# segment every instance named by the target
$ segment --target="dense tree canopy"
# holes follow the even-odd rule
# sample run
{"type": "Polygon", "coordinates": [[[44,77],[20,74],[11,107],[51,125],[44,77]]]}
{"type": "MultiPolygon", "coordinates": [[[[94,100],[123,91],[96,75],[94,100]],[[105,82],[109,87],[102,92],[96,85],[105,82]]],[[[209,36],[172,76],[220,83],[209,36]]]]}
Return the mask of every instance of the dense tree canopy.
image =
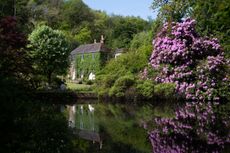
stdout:
{"type": "Polygon", "coordinates": [[[0,75],[9,76],[14,76],[21,77],[21,73],[28,71],[28,62],[26,50],[25,48],[27,43],[26,36],[22,33],[20,31],[17,27],[17,22],[15,18],[16,17],[7,17],[0,20],[0,71],[0,75]]]}
{"type": "MultiPolygon", "coordinates": [[[[20,23],[19,25],[29,34],[32,30],[32,29],[41,23],[49,26],[55,29],[63,30],[68,36],[73,44],[92,43],[96,38],[99,42],[101,34],[105,36],[107,45],[111,48],[128,47],[130,42],[135,34],[144,30],[149,27],[147,21],[140,18],[134,17],[126,17],[114,15],[110,16],[103,12],[94,10],[90,8],[81,0],[46,0],[42,1],[38,0],[15,0],[17,1],[12,0],[8,1],[0,0],[0,6],[2,10],[0,12],[0,16],[5,16],[9,15],[17,17],[20,23]]],[[[73,47],[77,47],[75,44],[73,47]]]]}
{"type": "Polygon", "coordinates": [[[189,0],[154,0],[152,6],[152,8],[156,10],[159,9],[159,12],[158,17],[165,21],[172,21],[176,22],[182,20],[182,18],[190,17],[197,20],[197,29],[201,35],[206,36],[217,37],[220,41],[226,51],[226,56],[230,56],[230,45],[229,47],[230,41],[230,25],[229,21],[230,15],[230,4],[229,0],[189,0]]]}
{"type": "Polygon", "coordinates": [[[69,65],[69,59],[68,59],[70,51],[68,47],[69,47],[68,43],[65,38],[64,34],[57,30],[54,30],[47,26],[42,26],[38,27],[33,31],[29,37],[31,52],[31,56],[34,61],[34,65],[43,75],[47,76],[48,82],[51,83],[51,78],[54,73],[57,74],[65,74],[69,65]]]}

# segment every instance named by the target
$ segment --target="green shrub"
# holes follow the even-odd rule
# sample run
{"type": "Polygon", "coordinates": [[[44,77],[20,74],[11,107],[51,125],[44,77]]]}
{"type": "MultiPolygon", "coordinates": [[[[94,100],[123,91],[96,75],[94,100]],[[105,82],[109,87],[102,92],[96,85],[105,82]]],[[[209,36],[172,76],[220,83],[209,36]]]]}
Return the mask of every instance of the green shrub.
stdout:
{"type": "Polygon", "coordinates": [[[117,78],[117,76],[113,75],[98,75],[96,80],[95,81],[96,87],[95,89],[99,97],[101,97],[108,96],[109,90],[113,85],[117,78]]]}
{"type": "Polygon", "coordinates": [[[133,76],[131,75],[128,75],[120,77],[118,80],[117,79],[113,86],[109,91],[109,96],[121,97],[125,96],[125,91],[135,83],[135,80],[133,76]]]}
{"type": "Polygon", "coordinates": [[[143,80],[145,81],[140,80],[138,81],[137,82],[136,86],[138,94],[144,97],[148,98],[152,98],[154,94],[154,85],[153,81],[149,80],[143,80]]]}
{"type": "Polygon", "coordinates": [[[163,97],[168,98],[173,97],[175,93],[175,84],[173,83],[161,83],[154,86],[154,94],[157,94],[155,95],[163,97]]]}
{"type": "Polygon", "coordinates": [[[102,79],[104,87],[112,87],[115,82],[116,81],[118,77],[115,75],[103,75],[102,79]]]}

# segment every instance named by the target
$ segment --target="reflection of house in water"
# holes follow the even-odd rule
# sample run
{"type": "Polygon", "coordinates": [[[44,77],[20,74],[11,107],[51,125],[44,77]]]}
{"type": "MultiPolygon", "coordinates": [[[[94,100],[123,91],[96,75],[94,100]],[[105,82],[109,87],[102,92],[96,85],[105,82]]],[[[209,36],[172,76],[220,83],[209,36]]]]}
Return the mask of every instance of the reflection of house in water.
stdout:
{"type": "Polygon", "coordinates": [[[94,142],[98,142],[100,145],[100,149],[102,146],[102,141],[99,132],[99,126],[95,120],[94,111],[95,113],[95,108],[90,104],[86,105],[78,105],[68,106],[69,116],[69,126],[73,128],[74,129],[74,133],[78,135],[80,137],[84,139],[89,140],[94,142]]]}
{"type": "Polygon", "coordinates": [[[76,110],[75,105],[71,106],[67,106],[69,107],[69,126],[73,128],[75,127],[75,116],[76,110]]]}

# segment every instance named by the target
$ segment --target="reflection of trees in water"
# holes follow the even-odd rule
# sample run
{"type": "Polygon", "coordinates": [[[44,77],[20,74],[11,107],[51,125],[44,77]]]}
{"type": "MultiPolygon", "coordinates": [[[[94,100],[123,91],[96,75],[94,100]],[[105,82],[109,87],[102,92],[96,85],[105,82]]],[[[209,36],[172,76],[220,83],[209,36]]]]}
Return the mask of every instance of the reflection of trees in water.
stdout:
{"type": "Polygon", "coordinates": [[[119,152],[134,153],[146,153],[151,152],[151,146],[147,137],[147,132],[143,129],[138,126],[137,122],[140,118],[143,119],[144,114],[152,114],[152,109],[143,108],[140,106],[137,107],[118,104],[112,105],[114,104],[99,104],[93,105],[89,104],[80,104],[76,106],[76,112],[75,116],[76,128],[79,129],[79,141],[83,142],[86,148],[85,148],[79,152],[84,153],[88,153],[86,152],[95,153],[115,153],[119,152]],[[80,120],[82,120],[83,125],[83,129],[80,129],[80,120]],[[99,145],[102,145],[103,140],[103,146],[101,150],[99,145]],[[92,143],[94,141],[97,143],[92,143]]]}

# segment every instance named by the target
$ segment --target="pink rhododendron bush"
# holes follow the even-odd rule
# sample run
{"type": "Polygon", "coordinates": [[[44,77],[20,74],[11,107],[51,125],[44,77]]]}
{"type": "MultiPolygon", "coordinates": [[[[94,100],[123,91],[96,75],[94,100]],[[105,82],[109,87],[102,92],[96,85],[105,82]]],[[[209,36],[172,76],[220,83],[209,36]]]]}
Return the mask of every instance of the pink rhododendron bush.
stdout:
{"type": "MultiPolygon", "coordinates": [[[[153,152],[156,153],[206,153],[221,152],[226,149],[226,146],[230,146],[230,118],[229,101],[213,102],[230,98],[229,75],[229,61],[224,58],[224,53],[217,39],[212,39],[205,37],[200,37],[195,30],[195,20],[187,19],[184,22],[178,23],[165,24],[157,36],[153,43],[154,49],[150,59],[150,64],[155,71],[158,71],[158,75],[154,78],[157,83],[174,83],[175,85],[177,95],[183,97],[189,101],[184,106],[180,107],[175,113],[175,117],[171,118],[161,118],[155,119],[155,129],[150,131],[149,135],[153,148],[153,152]]],[[[230,150],[227,147],[227,152],[230,150]]]]}
{"type": "Polygon", "coordinates": [[[224,58],[224,53],[217,39],[214,38],[212,39],[205,37],[201,37],[196,33],[195,28],[195,20],[190,19],[186,19],[184,22],[178,23],[165,24],[162,29],[158,34],[155,40],[153,41],[154,49],[150,59],[150,63],[154,70],[159,71],[159,75],[155,78],[154,78],[156,82],[161,83],[175,83],[178,95],[190,100],[218,100],[222,98],[230,97],[229,92],[229,86],[230,82],[228,77],[229,61],[224,58]]]}

